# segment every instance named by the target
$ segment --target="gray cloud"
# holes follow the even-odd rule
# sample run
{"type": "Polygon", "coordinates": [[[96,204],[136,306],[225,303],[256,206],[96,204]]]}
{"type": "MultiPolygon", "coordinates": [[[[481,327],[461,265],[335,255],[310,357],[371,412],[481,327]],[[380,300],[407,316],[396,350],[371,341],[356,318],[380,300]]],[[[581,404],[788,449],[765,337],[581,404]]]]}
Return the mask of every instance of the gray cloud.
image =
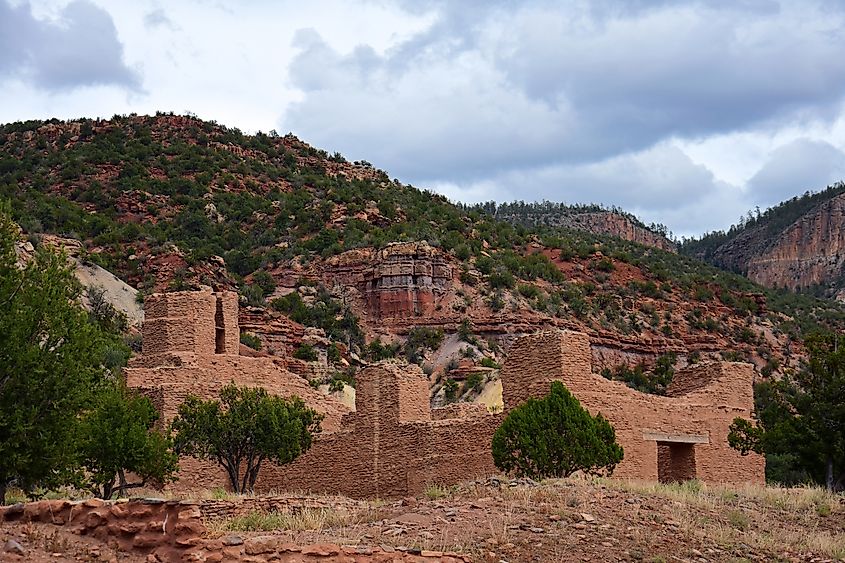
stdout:
{"type": "Polygon", "coordinates": [[[617,205],[642,217],[645,221],[669,224],[680,236],[703,232],[716,221],[728,224],[748,208],[748,202],[739,187],[717,180],[706,167],[696,164],[678,148],[671,145],[662,144],[650,149],[588,164],[561,164],[536,169],[508,171],[477,183],[463,184],[434,184],[451,198],[462,201],[475,202],[490,200],[507,201],[514,199],[559,201],[571,203],[596,203],[608,206],[617,205]]]}
{"type": "Polygon", "coordinates": [[[56,91],[85,86],[109,84],[140,91],[140,75],[123,63],[123,47],[118,38],[112,18],[107,12],[86,0],[75,0],[64,7],[57,22],[35,19],[28,3],[12,6],[5,0],[0,0],[0,76],[19,77],[42,89],[56,91]]]}
{"type": "Polygon", "coordinates": [[[749,193],[755,203],[766,207],[797,195],[807,190],[818,190],[837,181],[845,180],[845,153],[827,142],[804,139],[798,139],[773,151],[764,165],[748,182],[749,193]]]}
{"type": "Polygon", "coordinates": [[[711,2],[629,4],[625,10],[611,9],[616,3],[586,3],[564,12],[557,4],[496,2],[472,9],[431,1],[442,12],[434,25],[381,57],[364,44],[346,55],[335,51],[315,33],[300,33],[295,44],[301,49],[290,70],[291,83],[307,93],[304,100],[290,107],[285,122],[315,142],[350,152],[364,151],[398,174],[417,179],[427,169],[439,170],[444,178],[478,179],[492,169],[595,161],[642,149],[673,136],[694,138],[812,114],[819,115],[836,109],[845,89],[845,36],[841,12],[824,13],[820,4],[787,9],[772,1],[711,2]]]}

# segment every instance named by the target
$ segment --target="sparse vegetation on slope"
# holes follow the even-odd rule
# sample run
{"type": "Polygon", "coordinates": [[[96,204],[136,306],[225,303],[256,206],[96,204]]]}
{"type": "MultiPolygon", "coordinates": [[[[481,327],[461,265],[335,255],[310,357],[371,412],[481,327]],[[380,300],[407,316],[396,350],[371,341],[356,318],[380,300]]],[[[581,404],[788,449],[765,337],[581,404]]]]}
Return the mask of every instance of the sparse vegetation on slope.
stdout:
{"type": "Polygon", "coordinates": [[[30,232],[47,231],[74,235],[84,241],[90,260],[104,264],[145,292],[188,288],[203,284],[240,289],[245,303],[265,308],[269,305],[302,323],[322,328],[331,339],[358,353],[364,352],[364,335],[386,329],[356,300],[348,301],[337,286],[319,290],[316,303],[306,302],[307,295],[278,297],[278,285],[295,270],[318,282],[334,256],[364,249],[384,249],[392,242],[424,240],[439,251],[457,272],[456,297],[444,305],[460,316],[454,321],[444,318],[438,322],[454,325],[470,315],[531,314],[534,324],[561,324],[624,338],[646,337],[662,344],[661,354],[692,341],[709,341],[713,350],[729,349],[740,358],[783,369],[809,329],[842,327],[845,316],[840,305],[759,286],[692,258],[608,236],[544,224],[525,226],[496,219],[504,211],[561,211],[559,203],[456,206],[441,196],[402,184],[365,162],[351,163],[309,146],[294,137],[271,134],[244,135],[240,131],[190,117],[160,114],[156,116],[117,116],[107,121],[36,121],[0,126],[0,198],[11,200],[14,216],[30,232]]]}

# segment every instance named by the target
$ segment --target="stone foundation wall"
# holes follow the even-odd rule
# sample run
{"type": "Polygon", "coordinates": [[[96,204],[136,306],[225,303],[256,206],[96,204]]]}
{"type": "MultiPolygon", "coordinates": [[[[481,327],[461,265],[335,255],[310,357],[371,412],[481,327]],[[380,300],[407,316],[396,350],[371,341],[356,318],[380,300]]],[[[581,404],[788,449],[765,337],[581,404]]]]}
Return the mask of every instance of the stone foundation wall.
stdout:
{"type": "Polygon", "coordinates": [[[0,520],[8,522],[38,522],[64,526],[74,533],[92,536],[104,542],[117,544],[123,551],[154,554],[158,561],[180,561],[183,553],[203,542],[202,535],[207,531],[202,521],[198,503],[186,501],[169,501],[150,499],[131,501],[105,502],[97,498],[79,502],[65,500],[42,501],[0,508],[0,520]]]}
{"type": "Polygon", "coordinates": [[[242,537],[233,533],[210,537],[203,521],[210,514],[226,518],[268,508],[290,513],[295,507],[323,508],[322,503],[330,503],[332,509],[337,509],[339,499],[311,499],[301,498],[263,498],[200,502],[152,499],[143,499],[105,502],[98,499],[75,502],[64,500],[43,501],[0,507],[0,522],[27,524],[33,522],[63,527],[72,533],[93,537],[128,554],[147,556],[147,561],[166,563],[185,561],[230,562],[250,561],[255,563],[316,561],[345,563],[438,561],[446,563],[469,563],[471,558],[451,552],[413,550],[406,548],[375,548],[364,546],[343,546],[324,544],[302,546],[285,542],[281,537],[272,535],[242,537]]]}

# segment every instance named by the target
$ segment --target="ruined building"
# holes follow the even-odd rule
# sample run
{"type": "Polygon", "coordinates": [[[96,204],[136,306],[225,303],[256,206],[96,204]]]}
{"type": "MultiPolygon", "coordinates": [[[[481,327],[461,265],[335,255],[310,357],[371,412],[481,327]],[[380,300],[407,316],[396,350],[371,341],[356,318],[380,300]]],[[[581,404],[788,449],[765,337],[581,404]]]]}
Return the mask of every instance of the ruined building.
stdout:
{"type": "MultiPolygon", "coordinates": [[[[201,291],[148,296],[142,356],[135,358],[127,372],[128,384],[149,395],[166,418],[171,418],[187,393],[211,398],[230,380],[242,385],[260,385],[279,395],[300,395],[309,405],[325,414],[324,430],[308,452],[289,465],[263,467],[258,486],[260,490],[295,489],[363,496],[391,497],[421,493],[429,483],[448,484],[496,473],[490,449],[492,436],[505,414],[488,414],[482,405],[459,404],[440,409],[430,409],[428,381],[417,367],[384,362],[364,369],[357,378],[356,411],[350,413],[338,402],[313,390],[303,379],[275,364],[272,359],[238,356],[237,297],[233,294],[201,291]]],[[[695,478],[710,482],[763,482],[763,458],[756,455],[742,456],[727,446],[729,423],[737,416],[749,417],[752,409],[752,366],[726,362],[702,364],[677,372],[667,396],[646,395],[592,373],[590,343],[583,333],[554,331],[522,337],[513,344],[501,373],[505,412],[531,397],[547,394],[551,380],[561,380],[591,413],[601,412],[613,425],[626,455],[614,474],[619,477],[649,480],[672,481],[695,478]]],[[[210,464],[183,459],[179,488],[223,486],[226,481],[221,471],[210,464]]]]}

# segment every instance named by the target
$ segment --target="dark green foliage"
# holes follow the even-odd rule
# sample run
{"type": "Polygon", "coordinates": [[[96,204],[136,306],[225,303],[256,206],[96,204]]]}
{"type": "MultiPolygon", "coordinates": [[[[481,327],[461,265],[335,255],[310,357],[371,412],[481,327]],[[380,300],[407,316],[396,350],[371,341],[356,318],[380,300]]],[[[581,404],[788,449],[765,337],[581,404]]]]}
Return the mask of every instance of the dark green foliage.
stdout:
{"type": "Polygon", "coordinates": [[[262,349],[262,344],[260,339],[255,335],[248,333],[244,332],[240,334],[240,343],[248,347],[258,351],[262,349]]]}
{"type": "Polygon", "coordinates": [[[104,331],[114,333],[125,333],[128,327],[128,320],[126,314],[114,307],[106,298],[106,290],[100,286],[88,286],[85,291],[85,295],[88,305],[89,314],[94,322],[100,325],[104,331]]]}
{"type": "Polygon", "coordinates": [[[487,357],[483,357],[480,362],[481,366],[495,369],[499,369],[500,366],[491,358],[487,357]]]}
{"type": "Polygon", "coordinates": [[[327,349],[327,358],[329,362],[340,362],[341,358],[341,354],[339,349],[336,343],[331,343],[327,349]]]}
{"type": "Polygon", "coordinates": [[[734,419],[728,439],[730,445],[744,454],[752,451],[765,454],[767,459],[767,478],[789,484],[799,481],[811,480],[833,490],[845,490],[845,349],[840,342],[843,338],[834,332],[811,336],[805,342],[810,356],[808,362],[794,375],[786,374],[781,380],[760,382],[755,387],[755,412],[756,424],[740,418],[734,419]]]}
{"type": "Polygon", "coordinates": [[[325,287],[319,285],[313,306],[305,303],[299,293],[293,292],[282,297],[272,300],[271,307],[290,316],[295,321],[306,326],[311,326],[323,329],[328,337],[336,341],[342,342],[351,348],[364,346],[364,337],[357,318],[348,306],[333,298],[325,287]]]}
{"type": "Polygon", "coordinates": [[[597,270],[601,272],[610,272],[616,269],[611,259],[605,257],[598,260],[590,262],[590,268],[597,270]]]}
{"type": "Polygon", "coordinates": [[[276,287],[275,279],[267,272],[262,270],[256,272],[252,277],[252,282],[260,288],[265,296],[272,294],[276,287]]]}
{"type": "Polygon", "coordinates": [[[293,353],[293,357],[306,361],[315,361],[319,358],[316,351],[311,345],[302,343],[293,353]]]}
{"type": "Polygon", "coordinates": [[[481,390],[483,386],[484,382],[484,377],[482,373],[470,373],[465,382],[464,388],[468,390],[472,390],[477,392],[481,390]]]}
{"type": "Polygon", "coordinates": [[[177,417],[171,423],[176,451],[181,454],[216,462],[226,470],[232,490],[238,493],[253,491],[263,461],[268,461],[281,465],[289,463],[310,448],[313,434],[319,432],[322,416],[306,406],[299,397],[283,398],[271,395],[261,388],[239,388],[233,383],[221,389],[220,400],[205,401],[190,395],[179,408],[177,417]]]}
{"type": "Polygon", "coordinates": [[[143,486],[152,479],[163,485],[173,479],[178,466],[178,458],[171,450],[171,442],[168,436],[153,427],[160,417],[149,399],[125,388],[122,383],[110,384],[98,397],[95,408],[84,415],[81,421],[79,448],[82,464],[85,468],[88,483],[94,493],[100,498],[109,499],[115,491],[118,496],[125,496],[129,489],[143,486]],[[137,478],[135,482],[127,481],[127,473],[137,478]]]}
{"type": "Polygon", "coordinates": [[[26,492],[37,486],[47,488],[69,482],[75,477],[77,466],[76,435],[80,413],[95,400],[97,392],[109,375],[106,365],[106,352],[124,347],[117,335],[106,333],[79,305],[81,290],[64,257],[41,247],[23,270],[18,267],[14,244],[17,239],[17,231],[4,206],[0,205],[0,505],[3,500],[6,488],[13,481],[26,492]]]}
{"type": "Polygon", "coordinates": [[[480,343],[473,333],[473,327],[471,322],[468,318],[464,318],[461,322],[458,327],[457,333],[459,340],[466,342],[475,346],[479,346],[480,343]]]}
{"type": "Polygon", "coordinates": [[[241,289],[241,293],[249,305],[257,307],[263,306],[265,301],[264,297],[265,295],[263,289],[258,285],[247,285],[241,289]]]}
{"type": "Polygon", "coordinates": [[[398,343],[396,344],[389,345],[382,343],[380,339],[376,339],[367,345],[365,351],[365,355],[369,361],[374,362],[395,357],[401,347],[398,343]]]}
{"type": "Polygon", "coordinates": [[[426,350],[435,350],[439,348],[444,338],[444,332],[440,329],[436,329],[429,327],[415,327],[410,330],[404,347],[405,355],[409,362],[414,363],[418,363],[422,358],[422,353],[426,350]]]}
{"type": "Polygon", "coordinates": [[[446,382],[444,384],[444,393],[445,399],[447,404],[455,402],[457,396],[457,392],[459,388],[458,382],[451,378],[447,378],[446,382]]]}
{"type": "Polygon", "coordinates": [[[630,387],[644,393],[664,395],[674,376],[674,366],[677,361],[677,356],[674,352],[658,356],[653,370],[648,371],[644,363],[638,363],[632,368],[625,364],[618,366],[614,371],[606,367],[601,374],[606,378],[624,382],[630,387]]]}
{"type": "Polygon", "coordinates": [[[329,390],[333,392],[342,390],[345,384],[354,388],[356,386],[355,371],[355,367],[351,367],[343,372],[335,372],[332,376],[329,385],[329,390]]]}
{"type": "Polygon", "coordinates": [[[493,456],[496,466],[504,472],[537,479],[553,477],[566,477],[577,471],[593,474],[604,472],[611,473],[623,457],[623,448],[616,443],[614,428],[601,415],[591,416],[561,382],[552,382],[550,394],[541,399],[530,399],[510,412],[494,435],[492,445],[493,456]]]}

